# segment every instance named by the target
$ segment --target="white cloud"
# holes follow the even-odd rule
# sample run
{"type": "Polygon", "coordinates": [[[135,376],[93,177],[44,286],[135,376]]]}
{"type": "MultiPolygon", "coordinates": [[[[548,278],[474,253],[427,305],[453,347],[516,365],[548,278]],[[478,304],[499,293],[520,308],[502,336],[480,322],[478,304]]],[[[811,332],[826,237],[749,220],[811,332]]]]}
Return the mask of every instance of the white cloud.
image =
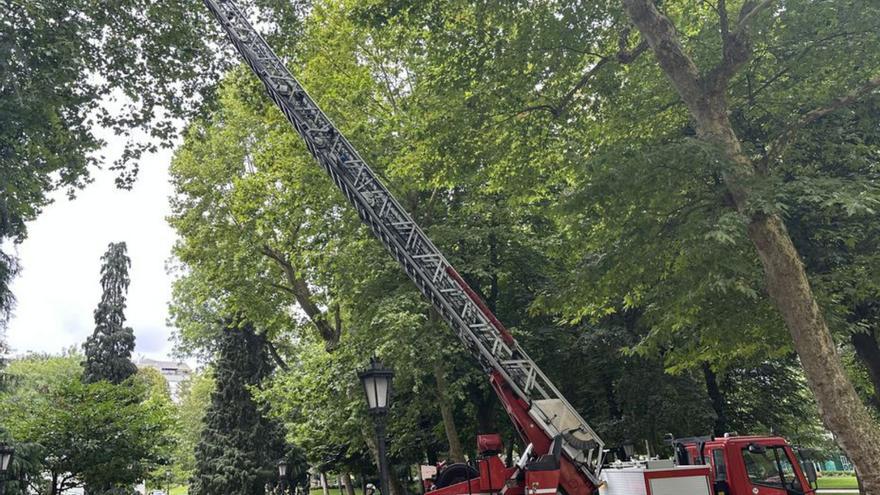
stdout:
{"type": "MultiPolygon", "coordinates": [[[[18,302],[6,333],[8,342],[16,355],[30,351],[56,353],[71,346],[80,346],[93,329],[93,311],[100,298],[100,258],[110,242],[125,241],[132,261],[130,286],[126,316],[137,337],[136,354],[164,360],[171,350],[171,329],[165,326],[171,279],[164,269],[176,234],[164,221],[169,212],[168,199],[171,189],[167,177],[172,153],[169,149],[143,158],[138,179],[132,191],[117,190],[114,183],[114,172],[96,170],[94,183],[90,184],[72,202],[63,194],[55,194],[56,202],[46,208],[39,217],[28,225],[28,238],[15,248],[23,270],[11,286],[18,302]]],[[[116,156],[121,148],[115,141],[103,153],[109,157],[116,156]]]]}

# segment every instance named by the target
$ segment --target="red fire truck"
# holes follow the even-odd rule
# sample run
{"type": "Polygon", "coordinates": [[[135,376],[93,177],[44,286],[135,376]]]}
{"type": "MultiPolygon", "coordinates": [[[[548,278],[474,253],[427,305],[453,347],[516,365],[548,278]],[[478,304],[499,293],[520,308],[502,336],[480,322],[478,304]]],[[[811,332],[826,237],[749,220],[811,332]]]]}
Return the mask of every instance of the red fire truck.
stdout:
{"type": "Polygon", "coordinates": [[[231,0],[203,0],[241,56],[265,86],[267,92],[298,133],[319,165],[323,167],[361,218],[458,337],[463,347],[484,370],[527,448],[516,465],[506,467],[499,456],[502,447],[499,435],[479,436],[477,465],[452,464],[439,473],[431,495],[545,494],[592,495],[598,491],[613,495],[707,495],[714,490],[725,495],[774,495],[780,491],[806,493],[807,481],[783,439],[755,438],[745,445],[726,439],[681,448],[691,452],[690,460],[701,459],[701,463],[650,462],[606,468],[604,443],[437,248],[395,198],[353,146],[323,112],[246,18],[245,13],[231,0]],[[759,475],[757,469],[772,468],[771,456],[778,468],[778,474],[759,475]],[[712,459],[718,449],[723,470],[705,458],[712,459]]]}
{"type": "MultiPolygon", "coordinates": [[[[675,453],[672,459],[618,462],[606,465],[600,475],[599,494],[609,495],[711,494],[720,495],[790,495],[811,494],[815,492],[816,472],[814,466],[801,451],[794,450],[782,437],[745,436],[701,437],[674,439],[669,435],[668,441],[675,453]]],[[[535,459],[527,448],[515,466],[505,466],[498,455],[503,449],[499,435],[481,435],[478,439],[478,457],[475,468],[465,463],[446,466],[438,474],[425,482],[426,491],[432,495],[486,494],[493,493],[543,493],[529,487],[534,485],[545,486],[560,482],[558,463],[559,449],[553,446],[548,454],[535,459]]]]}

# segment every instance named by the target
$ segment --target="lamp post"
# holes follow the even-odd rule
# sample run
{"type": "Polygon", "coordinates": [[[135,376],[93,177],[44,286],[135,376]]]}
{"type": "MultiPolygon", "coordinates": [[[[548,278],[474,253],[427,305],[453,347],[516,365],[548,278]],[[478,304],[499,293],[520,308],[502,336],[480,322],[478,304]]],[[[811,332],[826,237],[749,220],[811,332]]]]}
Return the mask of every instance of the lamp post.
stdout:
{"type": "Polygon", "coordinates": [[[0,444],[0,495],[5,493],[6,476],[14,454],[14,447],[4,444],[0,444]]]}
{"type": "Polygon", "coordinates": [[[285,460],[281,459],[277,464],[279,480],[280,493],[283,494],[286,492],[286,486],[287,470],[288,466],[285,460]]]}
{"type": "Polygon", "coordinates": [[[390,405],[391,383],[394,374],[392,370],[383,367],[374,356],[368,368],[358,374],[365,391],[369,413],[374,419],[377,438],[377,445],[380,474],[380,490],[383,495],[390,495],[388,464],[386,450],[386,443],[385,420],[390,405]]]}
{"type": "Polygon", "coordinates": [[[167,469],[165,473],[166,477],[166,493],[167,495],[171,495],[171,487],[172,475],[172,471],[168,470],[167,469]]]}

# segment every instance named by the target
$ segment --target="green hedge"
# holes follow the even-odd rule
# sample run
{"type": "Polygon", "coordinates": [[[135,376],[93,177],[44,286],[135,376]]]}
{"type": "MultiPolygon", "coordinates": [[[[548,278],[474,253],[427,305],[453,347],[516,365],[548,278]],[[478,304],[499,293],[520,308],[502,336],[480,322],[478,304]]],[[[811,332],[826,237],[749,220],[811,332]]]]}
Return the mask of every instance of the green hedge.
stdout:
{"type": "Polygon", "coordinates": [[[828,470],[826,471],[822,471],[818,473],[820,477],[854,477],[855,473],[852,471],[832,471],[828,470]]]}

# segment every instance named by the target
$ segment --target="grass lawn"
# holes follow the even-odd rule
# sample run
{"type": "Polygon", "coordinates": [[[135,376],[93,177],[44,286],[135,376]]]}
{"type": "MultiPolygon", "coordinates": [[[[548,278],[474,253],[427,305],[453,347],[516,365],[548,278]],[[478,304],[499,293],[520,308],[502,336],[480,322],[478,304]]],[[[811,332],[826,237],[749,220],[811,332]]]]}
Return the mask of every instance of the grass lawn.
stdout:
{"type": "Polygon", "coordinates": [[[831,476],[827,477],[820,477],[817,481],[819,489],[858,489],[857,481],[855,477],[839,476],[831,476]]]}
{"type": "MultiPolygon", "coordinates": [[[[330,487],[329,490],[329,495],[345,495],[344,489],[338,488],[334,488],[330,487]]],[[[321,488],[317,488],[312,490],[311,488],[310,495],[322,495],[323,492],[321,488]]],[[[362,492],[359,487],[355,487],[355,491],[356,495],[362,494],[362,492]]]]}
{"type": "MultiPolygon", "coordinates": [[[[171,488],[171,495],[188,495],[188,487],[185,485],[176,486],[171,488]]],[[[154,490],[161,490],[164,494],[165,488],[164,486],[161,487],[147,487],[147,494],[154,490]]]]}

